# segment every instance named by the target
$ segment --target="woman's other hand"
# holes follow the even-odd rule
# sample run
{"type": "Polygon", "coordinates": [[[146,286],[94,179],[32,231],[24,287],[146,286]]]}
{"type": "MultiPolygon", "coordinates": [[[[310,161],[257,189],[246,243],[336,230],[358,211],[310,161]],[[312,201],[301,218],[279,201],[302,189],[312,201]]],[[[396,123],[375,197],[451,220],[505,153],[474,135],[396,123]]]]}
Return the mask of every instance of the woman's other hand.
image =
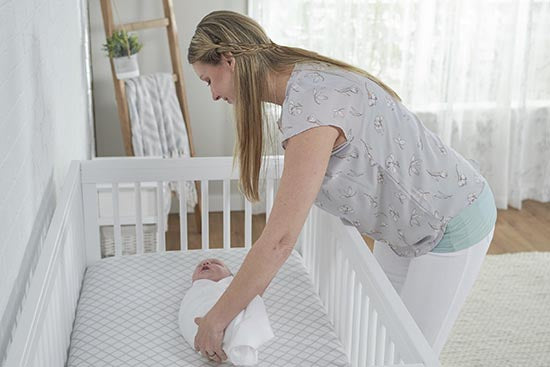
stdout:
{"type": "Polygon", "coordinates": [[[224,335],[224,329],[209,320],[208,314],[203,317],[198,317],[194,319],[195,322],[198,326],[198,331],[195,337],[194,344],[195,350],[201,353],[205,357],[210,360],[221,362],[225,361],[228,358],[222,348],[222,343],[224,335]]]}

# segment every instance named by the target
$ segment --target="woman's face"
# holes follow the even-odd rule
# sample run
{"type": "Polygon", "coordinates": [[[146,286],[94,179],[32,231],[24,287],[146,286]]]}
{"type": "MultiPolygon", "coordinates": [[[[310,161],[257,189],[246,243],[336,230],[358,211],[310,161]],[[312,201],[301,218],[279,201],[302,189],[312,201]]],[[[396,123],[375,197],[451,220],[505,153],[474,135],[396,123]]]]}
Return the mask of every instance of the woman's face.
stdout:
{"type": "Polygon", "coordinates": [[[221,260],[214,258],[209,258],[200,262],[196,267],[192,277],[193,282],[198,279],[209,279],[216,282],[231,275],[230,271],[227,267],[221,260]]]}
{"type": "Polygon", "coordinates": [[[235,92],[234,75],[235,61],[234,57],[222,55],[221,61],[216,65],[207,64],[200,62],[195,62],[192,66],[195,72],[201,80],[205,81],[210,88],[211,89],[212,97],[215,101],[222,99],[231,104],[235,102],[235,92]]]}

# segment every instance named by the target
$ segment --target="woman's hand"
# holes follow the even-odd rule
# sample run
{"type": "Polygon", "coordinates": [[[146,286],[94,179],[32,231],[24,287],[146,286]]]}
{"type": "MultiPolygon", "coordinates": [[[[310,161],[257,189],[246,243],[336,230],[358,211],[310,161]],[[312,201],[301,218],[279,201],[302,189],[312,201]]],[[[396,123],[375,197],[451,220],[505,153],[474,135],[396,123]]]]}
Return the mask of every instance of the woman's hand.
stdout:
{"type": "Polygon", "coordinates": [[[198,331],[194,341],[195,350],[201,353],[206,358],[219,362],[226,361],[227,357],[222,348],[222,343],[224,335],[224,328],[220,327],[214,323],[208,318],[208,313],[203,317],[198,317],[194,319],[195,322],[198,326],[198,331]]]}

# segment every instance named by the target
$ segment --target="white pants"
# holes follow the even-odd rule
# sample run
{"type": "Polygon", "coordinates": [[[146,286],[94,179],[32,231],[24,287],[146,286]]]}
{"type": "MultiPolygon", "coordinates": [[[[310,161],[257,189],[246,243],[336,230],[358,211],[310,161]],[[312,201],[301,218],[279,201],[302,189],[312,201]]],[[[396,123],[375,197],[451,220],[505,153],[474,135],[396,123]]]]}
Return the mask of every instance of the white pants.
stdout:
{"type": "Polygon", "coordinates": [[[374,255],[434,351],[439,356],[461,309],[477,277],[493,236],[494,227],[489,234],[477,244],[465,249],[449,253],[428,253],[415,258],[400,257],[394,253],[388,245],[374,241],[374,255]]]}

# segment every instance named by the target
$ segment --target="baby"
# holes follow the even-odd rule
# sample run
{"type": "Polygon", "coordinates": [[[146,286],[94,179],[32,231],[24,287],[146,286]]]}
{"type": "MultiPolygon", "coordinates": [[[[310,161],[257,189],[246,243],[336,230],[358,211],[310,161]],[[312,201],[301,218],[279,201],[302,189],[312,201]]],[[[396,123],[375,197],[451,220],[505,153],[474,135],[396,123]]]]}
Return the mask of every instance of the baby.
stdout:
{"type": "MultiPolygon", "coordinates": [[[[193,320],[197,317],[203,317],[214,305],[233,279],[233,274],[223,261],[215,258],[209,258],[199,262],[192,276],[192,284],[182,300],[178,316],[180,331],[187,342],[194,350],[194,342],[198,327],[193,320]]],[[[262,299],[258,294],[229,324],[226,328],[222,344],[222,348],[228,357],[228,361],[236,365],[246,366],[258,364],[258,348],[263,344],[274,337],[262,299]]]]}
{"type": "Polygon", "coordinates": [[[217,282],[222,279],[233,275],[229,268],[221,260],[214,258],[210,258],[199,262],[192,276],[192,283],[199,279],[208,279],[217,282]]]}

